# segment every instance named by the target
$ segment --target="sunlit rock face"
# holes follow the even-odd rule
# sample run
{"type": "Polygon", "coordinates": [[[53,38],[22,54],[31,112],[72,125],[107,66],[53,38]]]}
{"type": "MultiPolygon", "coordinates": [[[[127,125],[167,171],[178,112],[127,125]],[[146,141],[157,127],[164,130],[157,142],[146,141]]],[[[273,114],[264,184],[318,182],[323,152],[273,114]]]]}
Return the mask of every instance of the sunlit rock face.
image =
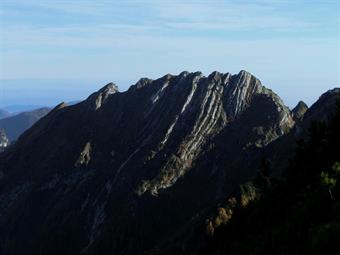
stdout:
{"type": "Polygon", "coordinates": [[[172,234],[196,214],[226,198],[238,185],[249,180],[257,174],[257,165],[263,148],[290,131],[294,124],[291,112],[274,92],[264,87],[258,79],[246,71],[235,74],[214,72],[208,76],[198,73],[183,72],[178,75],[168,74],[156,80],[142,78],[126,92],[119,92],[117,86],[111,83],[78,104],[70,106],[59,105],[22,135],[13,147],[0,155],[0,237],[0,252],[35,254],[41,252],[48,254],[94,254],[112,252],[116,254],[141,254],[172,234]],[[3,230],[11,227],[15,240],[3,230]],[[67,241],[68,245],[61,245],[67,241]]]}
{"type": "MultiPolygon", "coordinates": [[[[175,143],[170,140],[178,137],[177,133],[183,134],[180,142],[177,146],[174,153],[164,162],[162,167],[155,177],[149,180],[144,180],[138,191],[139,195],[147,191],[157,196],[159,189],[165,189],[172,186],[178,179],[191,169],[193,163],[202,152],[206,149],[205,146],[228,126],[232,126],[242,119],[242,115],[253,103],[268,102],[272,105],[265,108],[261,108],[257,109],[258,112],[248,118],[262,118],[264,114],[268,120],[261,123],[257,126],[253,126],[254,130],[254,136],[243,146],[250,146],[256,144],[256,146],[261,147],[273,141],[283,134],[289,131],[294,124],[293,120],[288,109],[274,93],[262,86],[259,80],[246,71],[241,71],[238,75],[224,74],[216,72],[205,78],[201,73],[190,74],[192,76],[185,76],[184,80],[188,91],[165,134],[163,139],[150,158],[162,153],[167,143],[175,143]],[[257,140],[252,143],[251,139],[257,140]]],[[[157,103],[166,88],[176,88],[178,82],[171,84],[168,80],[155,94],[152,98],[152,103],[157,103]]]]}
{"type": "Polygon", "coordinates": [[[114,83],[110,83],[108,84],[98,91],[89,96],[87,100],[86,100],[92,109],[97,110],[105,103],[109,96],[113,94],[118,92],[118,88],[114,83]]]}

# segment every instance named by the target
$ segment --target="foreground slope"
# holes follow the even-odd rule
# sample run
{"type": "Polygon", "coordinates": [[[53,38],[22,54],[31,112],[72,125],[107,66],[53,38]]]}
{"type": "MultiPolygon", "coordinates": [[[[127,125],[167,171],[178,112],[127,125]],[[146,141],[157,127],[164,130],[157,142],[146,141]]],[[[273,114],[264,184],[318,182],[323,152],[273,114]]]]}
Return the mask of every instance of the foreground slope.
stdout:
{"type": "Polygon", "coordinates": [[[303,125],[309,125],[309,130],[297,144],[295,154],[291,159],[289,166],[284,172],[285,178],[279,179],[271,178],[270,185],[259,182],[258,177],[256,187],[259,197],[245,208],[235,210],[234,216],[228,224],[220,227],[212,237],[208,239],[206,247],[198,254],[324,254],[332,254],[340,249],[339,239],[340,233],[340,155],[339,151],[340,137],[340,89],[334,89],[326,93],[307,111],[303,125]]]}
{"type": "Polygon", "coordinates": [[[236,75],[215,72],[207,77],[198,72],[192,73],[184,72],[176,76],[168,74],[158,80],[142,79],[121,94],[115,84],[110,83],[81,103],[71,106],[59,105],[22,135],[14,145],[0,155],[0,253],[25,254],[97,254],[111,252],[115,254],[140,254],[173,235],[186,223],[206,209],[222,201],[240,185],[254,177],[257,172],[256,166],[261,155],[262,149],[290,131],[294,124],[293,115],[277,95],[263,86],[257,78],[244,70],[236,75]]]}

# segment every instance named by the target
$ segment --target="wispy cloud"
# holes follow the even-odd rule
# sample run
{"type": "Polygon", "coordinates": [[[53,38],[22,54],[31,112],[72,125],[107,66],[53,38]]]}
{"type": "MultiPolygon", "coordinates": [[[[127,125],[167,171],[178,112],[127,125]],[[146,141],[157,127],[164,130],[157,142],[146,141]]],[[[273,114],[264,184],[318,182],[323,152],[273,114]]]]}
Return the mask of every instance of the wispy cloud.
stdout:
{"type": "MultiPolygon", "coordinates": [[[[282,13],[281,7],[289,4],[294,6],[294,1],[268,1],[264,0],[250,1],[181,1],[177,0],[151,1],[146,0],[134,1],[77,1],[73,0],[65,1],[36,1],[28,0],[24,1],[16,0],[3,0],[2,4],[6,9],[8,15],[18,13],[18,9],[12,8],[20,4],[20,8],[30,8],[38,12],[46,12],[53,11],[62,15],[61,18],[70,19],[71,24],[77,23],[76,19],[72,18],[72,15],[77,15],[81,23],[106,24],[133,24],[141,29],[145,29],[149,26],[157,26],[166,29],[172,28],[179,29],[214,30],[220,30],[224,31],[244,29],[289,29],[306,28],[317,25],[317,21],[304,20],[293,12],[291,13],[287,11],[282,13]],[[88,23],[83,19],[88,17],[88,23]]],[[[43,23],[37,24],[40,28],[43,23]]],[[[61,24],[68,26],[61,21],[61,24]]]]}
{"type": "Polygon", "coordinates": [[[60,78],[72,79],[76,78],[106,80],[113,78],[120,80],[133,80],[146,75],[154,77],[169,72],[179,72],[183,69],[201,70],[207,73],[215,69],[236,72],[240,69],[248,69],[256,73],[261,77],[268,77],[275,83],[280,84],[289,77],[291,86],[308,81],[315,81],[325,77],[334,83],[339,82],[339,76],[336,71],[339,55],[339,5],[336,1],[250,0],[227,1],[217,0],[136,0],[132,1],[46,0],[0,0],[0,78],[60,78]]]}
{"type": "Polygon", "coordinates": [[[275,34],[281,37],[287,37],[292,32],[291,37],[296,37],[296,32],[311,31],[321,25],[313,21],[301,20],[292,14],[281,14],[280,7],[288,1],[271,1],[267,0],[247,1],[180,1],[176,0],[168,1],[118,1],[113,3],[109,1],[61,1],[3,0],[2,4],[6,12],[1,20],[5,23],[0,31],[2,50],[31,46],[53,46],[104,47],[111,43],[122,44],[122,39],[132,40],[136,43],[146,37],[150,37],[150,43],[154,37],[164,37],[170,40],[177,38],[187,39],[189,37],[204,37],[213,40],[217,37],[224,39],[233,40],[239,38],[252,40],[275,34]],[[33,16],[36,12],[39,14],[48,12],[52,10],[57,12],[50,23],[47,18],[42,20],[33,16]]]}

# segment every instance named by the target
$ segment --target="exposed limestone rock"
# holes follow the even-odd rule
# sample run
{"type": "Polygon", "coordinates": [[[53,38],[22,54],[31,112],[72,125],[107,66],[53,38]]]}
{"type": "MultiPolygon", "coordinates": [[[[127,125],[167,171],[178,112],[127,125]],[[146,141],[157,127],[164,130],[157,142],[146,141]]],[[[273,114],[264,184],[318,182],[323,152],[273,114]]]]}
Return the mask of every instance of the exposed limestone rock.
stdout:
{"type": "Polygon", "coordinates": [[[167,80],[162,86],[151,98],[151,100],[153,104],[157,103],[157,102],[162,95],[164,94],[165,90],[168,86],[169,85],[169,81],[167,80]]]}
{"type": "Polygon", "coordinates": [[[0,129],[0,152],[4,151],[5,150],[8,145],[9,147],[9,140],[6,135],[5,131],[2,129],[0,129]]]}
{"type": "Polygon", "coordinates": [[[178,147],[177,151],[170,157],[156,176],[150,180],[144,180],[137,190],[138,195],[148,191],[153,195],[157,196],[160,189],[165,189],[170,187],[192,167],[192,163],[202,151],[206,144],[208,139],[212,139],[231,122],[239,117],[252,103],[255,97],[261,96],[272,102],[276,107],[274,115],[269,117],[274,119],[269,121],[272,126],[265,130],[262,126],[258,127],[253,131],[261,138],[247,144],[248,147],[253,145],[257,147],[263,147],[289,131],[293,127],[294,123],[289,110],[282,101],[276,94],[262,86],[260,81],[246,71],[241,71],[238,75],[232,76],[228,73],[224,74],[215,71],[206,78],[199,72],[192,80],[192,87],[182,107],[180,114],[176,115],[159,147],[158,151],[162,150],[172,133],[176,128],[178,121],[187,122],[184,120],[190,117],[185,114],[186,107],[196,109],[197,113],[197,117],[191,129],[178,147]],[[194,96],[195,100],[191,100],[194,96]]]}
{"type": "Polygon", "coordinates": [[[238,114],[248,107],[254,95],[258,93],[262,92],[263,88],[259,80],[257,79],[249,73],[245,71],[241,71],[237,76],[233,76],[232,82],[228,85],[226,100],[227,104],[227,111],[228,115],[232,118],[236,118],[238,114]]]}
{"type": "Polygon", "coordinates": [[[89,104],[92,109],[97,110],[105,103],[109,96],[118,92],[118,88],[114,83],[110,83],[108,84],[98,91],[89,96],[87,100],[86,100],[89,104]]]}
{"type": "Polygon", "coordinates": [[[87,166],[89,163],[91,159],[91,143],[89,142],[87,142],[82,151],[78,159],[75,164],[75,166],[83,166],[81,165],[87,166]]]}

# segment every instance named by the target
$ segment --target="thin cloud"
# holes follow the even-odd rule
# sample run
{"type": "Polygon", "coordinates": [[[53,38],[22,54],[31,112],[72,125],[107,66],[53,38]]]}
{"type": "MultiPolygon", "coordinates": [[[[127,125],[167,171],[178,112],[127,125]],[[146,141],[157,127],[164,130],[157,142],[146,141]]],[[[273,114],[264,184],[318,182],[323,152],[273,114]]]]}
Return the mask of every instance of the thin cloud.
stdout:
{"type": "Polygon", "coordinates": [[[278,1],[274,0],[206,1],[182,1],[176,0],[144,1],[79,1],[0,0],[0,78],[51,78],[106,80],[114,79],[134,81],[141,76],[149,76],[155,78],[167,72],[177,73],[185,69],[191,71],[200,70],[207,74],[214,70],[237,72],[241,69],[247,69],[261,77],[268,77],[271,87],[278,89],[282,86],[299,86],[308,80],[308,85],[320,80],[318,95],[325,88],[339,83],[338,61],[339,51],[339,16],[335,9],[340,7],[335,1],[278,1]]]}

